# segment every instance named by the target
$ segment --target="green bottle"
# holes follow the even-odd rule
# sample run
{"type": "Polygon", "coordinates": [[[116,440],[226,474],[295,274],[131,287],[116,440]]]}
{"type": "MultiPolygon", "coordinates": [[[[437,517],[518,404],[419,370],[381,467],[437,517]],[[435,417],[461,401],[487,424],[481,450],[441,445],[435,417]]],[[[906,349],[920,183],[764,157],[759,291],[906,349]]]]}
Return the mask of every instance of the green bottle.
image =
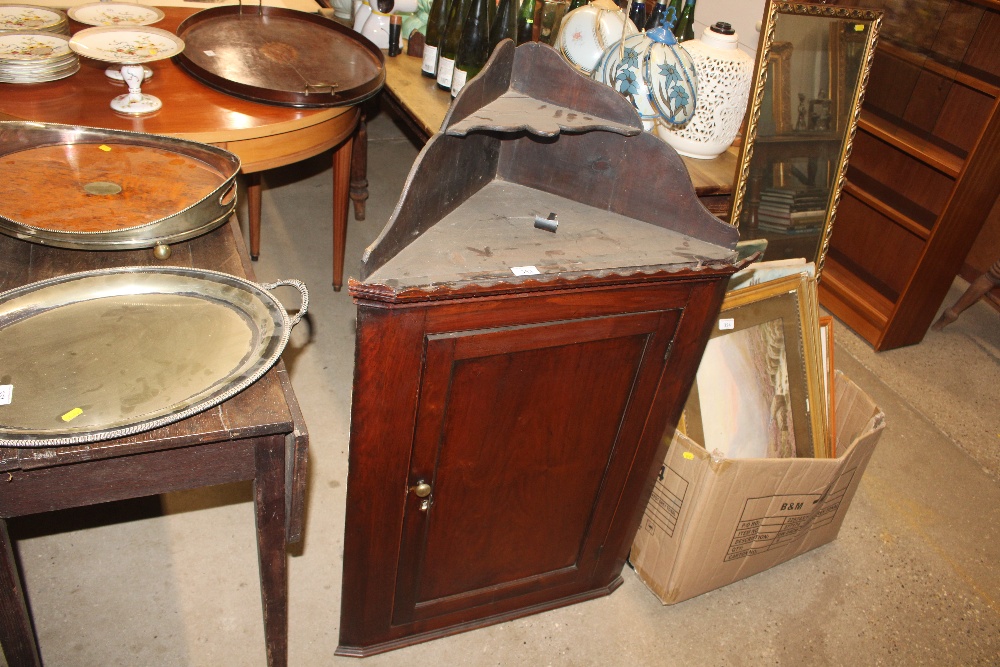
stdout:
{"type": "Polygon", "coordinates": [[[536,9],[535,0],[523,0],[518,13],[517,32],[516,43],[519,45],[528,42],[533,41],[534,21],[535,9],[536,9]]]}
{"type": "Polygon", "coordinates": [[[451,2],[447,0],[433,0],[428,17],[421,73],[424,77],[436,78],[439,46],[447,26],[447,20],[451,2]]]}
{"type": "Polygon", "coordinates": [[[518,15],[517,11],[516,0],[501,0],[497,11],[496,16],[490,26],[490,36],[489,40],[490,50],[490,54],[494,50],[499,43],[505,39],[515,39],[517,34],[517,29],[518,15]]]}
{"type": "Polygon", "coordinates": [[[571,0],[567,13],[573,10],[588,4],[589,0],[571,0]]]}
{"type": "Polygon", "coordinates": [[[489,10],[488,5],[494,0],[474,0],[465,20],[452,78],[451,97],[456,97],[467,81],[480,72],[489,57],[489,10]]]}
{"type": "Polygon", "coordinates": [[[471,4],[471,0],[452,0],[452,4],[445,34],[439,48],[439,54],[436,81],[438,87],[443,90],[450,91],[454,69],[454,64],[461,38],[465,17],[471,4]]]}
{"type": "Polygon", "coordinates": [[[694,38],[693,24],[694,22],[694,12],[696,0],[687,0],[676,26],[674,30],[674,34],[678,42],[690,40],[694,38]]]}

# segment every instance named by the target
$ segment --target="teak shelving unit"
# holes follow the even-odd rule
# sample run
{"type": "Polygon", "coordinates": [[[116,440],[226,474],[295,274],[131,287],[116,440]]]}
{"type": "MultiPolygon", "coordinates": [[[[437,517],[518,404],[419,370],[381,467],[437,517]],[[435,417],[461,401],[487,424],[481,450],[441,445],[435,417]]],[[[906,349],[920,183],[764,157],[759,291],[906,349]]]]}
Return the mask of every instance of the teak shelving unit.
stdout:
{"type": "Polygon", "coordinates": [[[847,176],[820,285],[821,303],[881,351],[921,342],[1000,191],[1000,4],[997,0],[929,0],[904,8],[900,0],[863,3],[886,11],[855,138],[847,176]]]}

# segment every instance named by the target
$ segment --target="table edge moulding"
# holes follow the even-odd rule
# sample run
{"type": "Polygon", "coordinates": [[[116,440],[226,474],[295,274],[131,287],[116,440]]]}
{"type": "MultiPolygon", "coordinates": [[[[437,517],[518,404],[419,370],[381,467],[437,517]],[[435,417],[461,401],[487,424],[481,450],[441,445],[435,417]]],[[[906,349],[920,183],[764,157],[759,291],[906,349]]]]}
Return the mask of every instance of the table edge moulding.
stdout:
{"type": "Polygon", "coordinates": [[[498,46],[484,70],[459,93],[442,126],[418,155],[386,228],[363,255],[361,277],[348,283],[358,308],[339,647],[339,655],[365,656],[609,594],[622,583],[621,572],[662,459],[697,369],[730,275],[739,268],[736,229],[715,218],[700,202],[683,163],[671,147],[642,129],[632,104],[608,87],[578,75],[548,46],[530,43],[517,47],[509,40],[498,46]]]}

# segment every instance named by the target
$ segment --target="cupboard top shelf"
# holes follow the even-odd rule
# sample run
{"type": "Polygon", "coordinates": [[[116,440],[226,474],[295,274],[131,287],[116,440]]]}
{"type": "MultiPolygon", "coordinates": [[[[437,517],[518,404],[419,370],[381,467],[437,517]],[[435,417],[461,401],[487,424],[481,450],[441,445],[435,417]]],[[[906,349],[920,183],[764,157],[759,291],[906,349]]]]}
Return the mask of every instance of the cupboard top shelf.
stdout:
{"type": "Polygon", "coordinates": [[[695,270],[715,264],[733,263],[735,251],[651,224],[510,181],[492,180],[364,280],[364,286],[384,285],[398,294],[411,290],[432,291],[442,286],[453,290],[472,285],[485,286],[498,283],[514,284],[528,280],[543,282],[561,278],[624,276],[661,271],[695,270]],[[556,212],[559,225],[555,233],[533,227],[536,214],[544,218],[556,212]],[[538,272],[519,277],[516,272],[538,272]]]}

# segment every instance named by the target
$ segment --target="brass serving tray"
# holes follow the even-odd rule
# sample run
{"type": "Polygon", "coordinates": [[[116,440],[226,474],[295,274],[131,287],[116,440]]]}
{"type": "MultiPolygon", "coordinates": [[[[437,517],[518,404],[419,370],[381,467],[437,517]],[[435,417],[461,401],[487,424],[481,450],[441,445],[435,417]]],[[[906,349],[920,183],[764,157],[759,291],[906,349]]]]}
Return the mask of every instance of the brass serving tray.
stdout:
{"type": "Polygon", "coordinates": [[[0,232],[25,240],[59,247],[92,250],[136,249],[182,241],[215,229],[231,216],[236,206],[236,179],[241,165],[238,157],[228,151],[198,142],[126,131],[23,121],[0,121],[0,232]]]}
{"type": "Polygon", "coordinates": [[[254,383],[278,360],[293,327],[307,311],[308,294],[302,282],[290,280],[260,285],[223,273],[177,267],[128,267],[69,274],[0,293],[0,421],[0,446],[58,446],[124,437],[179,421],[225,401],[254,383]],[[283,284],[299,288],[302,298],[301,310],[290,319],[283,306],[267,291],[283,284]]]}
{"type": "Polygon", "coordinates": [[[254,101],[297,107],[331,107],[357,104],[377,94],[385,80],[384,55],[372,42],[358,33],[322,16],[294,10],[267,6],[245,7],[241,4],[216,7],[203,10],[184,20],[175,32],[186,44],[185,50],[173,58],[178,65],[208,85],[229,94],[254,101]]]}

